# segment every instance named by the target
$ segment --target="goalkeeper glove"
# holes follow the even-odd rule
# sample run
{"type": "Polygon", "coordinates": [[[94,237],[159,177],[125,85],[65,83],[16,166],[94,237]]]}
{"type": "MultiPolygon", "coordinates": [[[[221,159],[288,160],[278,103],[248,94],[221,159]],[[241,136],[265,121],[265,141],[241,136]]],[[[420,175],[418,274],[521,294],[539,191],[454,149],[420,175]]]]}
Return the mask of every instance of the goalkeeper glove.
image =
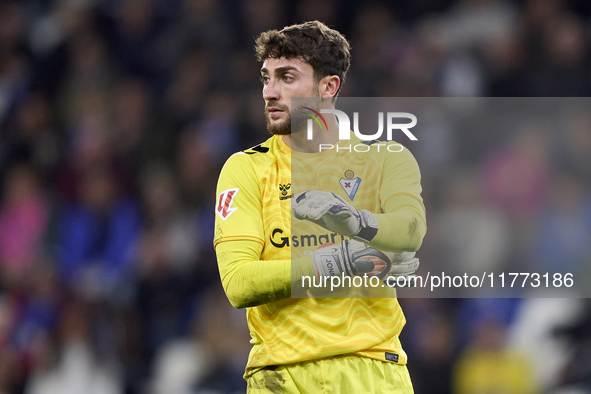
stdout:
{"type": "Polygon", "coordinates": [[[390,260],[392,264],[391,269],[383,280],[383,282],[389,286],[396,287],[414,287],[415,284],[410,276],[417,270],[420,264],[419,259],[415,257],[415,252],[403,252],[399,253],[395,252],[384,252],[390,260]],[[408,277],[403,280],[398,279],[402,277],[408,277]]]}
{"type": "Polygon", "coordinates": [[[292,209],[296,218],[302,220],[308,220],[319,225],[324,228],[342,235],[364,242],[370,242],[376,236],[378,229],[378,223],[374,214],[366,210],[358,210],[348,203],[341,197],[333,193],[312,190],[303,192],[296,195],[291,204],[292,209]]]}
{"type": "Polygon", "coordinates": [[[376,276],[381,279],[390,276],[394,276],[407,275],[415,272],[419,265],[419,260],[414,258],[414,253],[405,252],[401,253],[389,252],[384,252],[357,241],[353,240],[349,241],[345,240],[340,244],[326,244],[322,246],[315,251],[311,252],[315,274],[319,277],[326,276],[362,276],[366,274],[369,276],[376,276]]]}

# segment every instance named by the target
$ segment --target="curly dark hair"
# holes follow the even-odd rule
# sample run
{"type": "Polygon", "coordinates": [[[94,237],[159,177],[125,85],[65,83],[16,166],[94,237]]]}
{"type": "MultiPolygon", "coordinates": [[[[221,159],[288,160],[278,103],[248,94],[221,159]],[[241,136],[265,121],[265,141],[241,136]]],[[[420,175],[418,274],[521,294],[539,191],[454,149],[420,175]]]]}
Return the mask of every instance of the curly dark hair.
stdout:
{"type": "Polygon", "coordinates": [[[341,81],[341,86],[345,79],[346,74],[350,66],[350,44],[341,33],[318,21],[311,21],[286,27],[281,30],[271,30],[260,34],[256,41],[255,48],[257,59],[261,62],[269,58],[299,58],[313,66],[315,79],[319,81],[322,78],[329,75],[337,75],[341,81]]]}

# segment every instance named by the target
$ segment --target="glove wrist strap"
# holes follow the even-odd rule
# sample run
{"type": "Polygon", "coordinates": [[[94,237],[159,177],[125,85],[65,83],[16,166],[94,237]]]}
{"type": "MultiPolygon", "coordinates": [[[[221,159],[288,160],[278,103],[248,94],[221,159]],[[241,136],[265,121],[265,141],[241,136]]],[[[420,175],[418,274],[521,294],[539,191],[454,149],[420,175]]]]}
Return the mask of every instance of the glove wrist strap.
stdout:
{"type": "Polygon", "coordinates": [[[367,243],[374,239],[377,234],[378,230],[378,223],[376,218],[373,213],[366,210],[360,210],[359,212],[361,229],[353,238],[367,243]]]}

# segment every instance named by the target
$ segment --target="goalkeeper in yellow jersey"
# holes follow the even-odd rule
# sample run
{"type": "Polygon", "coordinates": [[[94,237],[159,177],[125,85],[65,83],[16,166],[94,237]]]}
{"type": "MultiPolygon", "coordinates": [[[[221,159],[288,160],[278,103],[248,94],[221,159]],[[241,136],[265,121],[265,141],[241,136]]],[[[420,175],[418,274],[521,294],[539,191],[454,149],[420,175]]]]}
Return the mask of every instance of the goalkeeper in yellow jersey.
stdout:
{"type": "MultiPolygon", "coordinates": [[[[414,157],[405,149],[395,153],[385,150],[371,155],[346,152],[346,159],[336,154],[326,161],[316,162],[316,153],[301,164],[309,167],[309,180],[292,186],[292,153],[308,153],[306,144],[294,144],[302,130],[292,130],[292,97],[310,97],[316,107],[332,108],[350,65],[349,43],[341,34],[316,21],[262,33],[256,40],[256,55],[262,63],[261,76],[268,131],[273,135],[264,143],[231,156],[223,167],[217,186],[216,219],[214,243],[223,287],[232,305],[246,310],[253,346],[245,372],[249,393],[413,393],[412,384],[406,366],[407,358],[398,338],[406,320],[396,298],[292,298],[292,285],[305,277],[319,278],[368,276],[384,280],[390,276],[413,273],[419,261],[412,257],[421,244],[426,231],[425,210],[421,199],[420,172],[414,157]],[[292,232],[292,219],[302,231],[292,232]]],[[[336,118],[325,115],[327,129],[313,143],[335,144],[338,138],[336,118]]]]}

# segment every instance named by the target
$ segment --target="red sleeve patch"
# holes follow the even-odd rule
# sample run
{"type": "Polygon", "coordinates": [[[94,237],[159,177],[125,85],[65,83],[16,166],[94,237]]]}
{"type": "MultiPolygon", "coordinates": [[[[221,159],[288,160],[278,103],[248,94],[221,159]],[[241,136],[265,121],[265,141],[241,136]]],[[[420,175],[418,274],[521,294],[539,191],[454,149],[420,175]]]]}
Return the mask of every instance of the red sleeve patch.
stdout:
{"type": "Polygon", "coordinates": [[[229,216],[238,209],[232,207],[232,203],[235,196],[239,190],[239,188],[232,188],[221,192],[219,195],[217,204],[216,208],[216,212],[220,218],[225,221],[229,216]]]}

